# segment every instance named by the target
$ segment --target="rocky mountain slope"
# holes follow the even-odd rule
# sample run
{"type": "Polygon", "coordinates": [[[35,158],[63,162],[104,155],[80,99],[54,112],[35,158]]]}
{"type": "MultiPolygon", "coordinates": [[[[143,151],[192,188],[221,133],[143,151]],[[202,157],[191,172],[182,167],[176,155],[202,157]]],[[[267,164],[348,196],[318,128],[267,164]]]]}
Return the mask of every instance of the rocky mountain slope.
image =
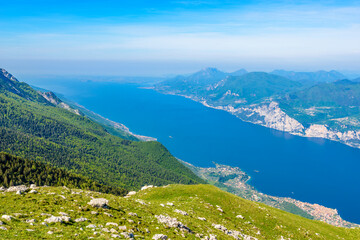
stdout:
{"type": "Polygon", "coordinates": [[[222,191],[210,185],[196,185],[190,186],[176,185],[161,187],[145,186],[138,192],[131,192],[125,197],[117,197],[112,195],[61,187],[33,187],[20,193],[14,192],[15,188],[3,189],[0,193],[0,238],[5,239],[110,239],[122,238],[137,239],[228,239],[246,239],[250,240],[263,239],[357,239],[360,233],[358,229],[349,229],[336,227],[317,221],[307,219],[258,203],[252,202],[222,191]]]}

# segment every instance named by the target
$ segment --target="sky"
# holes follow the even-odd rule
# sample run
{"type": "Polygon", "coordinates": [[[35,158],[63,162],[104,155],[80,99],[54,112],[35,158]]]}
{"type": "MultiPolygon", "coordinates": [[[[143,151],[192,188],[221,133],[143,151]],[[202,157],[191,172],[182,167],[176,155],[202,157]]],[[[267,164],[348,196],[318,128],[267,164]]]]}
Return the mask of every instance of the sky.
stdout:
{"type": "Polygon", "coordinates": [[[61,1],[49,0],[13,0],[1,2],[0,15],[0,67],[19,75],[34,74],[114,75],[155,76],[192,72],[205,67],[216,67],[226,71],[232,71],[242,68],[257,71],[269,71],[275,69],[283,69],[300,71],[329,70],[333,69],[351,72],[360,72],[360,1],[305,1],[285,0],[281,1],[185,0],[155,1],[147,0],[118,1],[112,0],[61,1]]]}

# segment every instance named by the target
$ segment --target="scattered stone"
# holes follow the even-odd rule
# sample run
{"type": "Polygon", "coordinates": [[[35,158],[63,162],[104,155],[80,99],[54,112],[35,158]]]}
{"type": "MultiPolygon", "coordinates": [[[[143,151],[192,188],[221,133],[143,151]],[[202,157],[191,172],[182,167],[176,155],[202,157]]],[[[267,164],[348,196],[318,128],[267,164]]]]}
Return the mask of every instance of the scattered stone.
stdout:
{"type": "Polygon", "coordinates": [[[109,217],[113,217],[113,215],[109,213],[105,212],[103,213],[109,217]]]}
{"type": "Polygon", "coordinates": [[[0,220],[0,225],[4,225],[5,224],[1,221],[0,220]]]}
{"type": "Polygon", "coordinates": [[[58,196],[62,198],[65,200],[67,198],[65,196],[61,195],[58,196]]]}
{"type": "Polygon", "coordinates": [[[54,233],[53,231],[48,231],[47,234],[51,234],[50,235],[54,233]]]}
{"type": "Polygon", "coordinates": [[[5,228],[7,227],[1,226],[0,227],[1,230],[5,230],[5,231],[9,229],[5,228]]]}
{"type": "Polygon", "coordinates": [[[165,205],[164,204],[160,204],[160,206],[165,207],[165,205]]]}
{"type": "Polygon", "coordinates": [[[113,222],[109,222],[105,224],[107,225],[105,226],[118,226],[118,224],[113,222]]]}
{"type": "Polygon", "coordinates": [[[135,217],[139,216],[135,213],[129,212],[128,215],[131,216],[137,216],[135,217]]]}
{"type": "Polygon", "coordinates": [[[26,223],[35,223],[36,221],[36,219],[28,219],[27,218],[26,223]]]}
{"type": "Polygon", "coordinates": [[[143,205],[147,205],[144,201],[137,199],[135,201],[143,205]]]}
{"type": "Polygon", "coordinates": [[[7,189],[6,192],[17,192],[19,191],[24,192],[28,190],[29,188],[24,185],[21,185],[17,186],[12,186],[7,189]]]}
{"type": "Polygon", "coordinates": [[[134,234],[132,233],[131,233],[124,232],[120,234],[126,238],[134,238],[134,234]]]}
{"type": "Polygon", "coordinates": [[[123,231],[127,230],[127,227],[125,226],[119,226],[119,230],[123,231]]]}
{"type": "Polygon", "coordinates": [[[118,233],[118,231],[116,229],[112,228],[110,230],[111,233],[118,233]]]}
{"type": "Polygon", "coordinates": [[[5,191],[7,189],[5,187],[1,186],[0,189],[1,192],[5,191]]]}
{"type": "Polygon", "coordinates": [[[63,216],[60,218],[62,218],[64,222],[70,222],[71,220],[71,218],[67,216],[63,216]]]}
{"type": "Polygon", "coordinates": [[[9,221],[10,221],[14,218],[10,215],[2,215],[2,219],[9,221]]]}
{"type": "Polygon", "coordinates": [[[64,212],[59,212],[60,215],[64,216],[68,216],[70,215],[64,212]]]}
{"type": "Polygon", "coordinates": [[[91,228],[95,229],[96,227],[96,225],[92,224],[90,224],[85,227],[87,228],[91,228]]]}
{"type": "Polygon", "coordinates": [[[236,218],[244,219],[245,218],[241,215],[237,215],[236,218]]]}
{"type": "Polygon", "coordinates": [[[157,240],[167,240],[168,239],[167,235],[161,234],[155,234],[152,238],[152,239],[157,240]]]}
{"type": "Polygon", "coordinates": [[[62,223],[63,221],[62,217],[51,216],[51,217],[44,220],[45,222],[50,223],[62,223]]]}
{"type": "Polygon", "coordinates": [[[137,192],[135,191],[130,191],[127,195],[127,196],[131,196],[136,195],[137,192]]]}
{"type": "Polygon", "coordinates": [[[36,230],[32,229],[26,229],[26,231],[27,231],[31,232],[36,230]]]}
{"type": "Polygon", "coordinates": [[[91,214],[96,215],[100,214],[99,213],[95,211],[91,211],[91,214]]]}
{"type": "Polygon", "coordinates": [[[149,186],[144,186],[140,189],[143,190],[144,190],[155,187],[152,185],[147,185],[149,186]]]}
{"type": "Polygon", "coordinates": [[[88,204],[92,206],[92,207],[105,208],[108,206],[108,202],[109,202],[107,199],[103,198],[95,198],[97,199],[92,199],[88,204]]]}
{"type": "Polygon", "coordinates": [[[212,224],[212,226],[216,229],[226,232],[227,232],[227,228],[219,224],[212,224]]]}
{"type": "Polygon", "coordinates": [[[36,184],[31,184],[30,187],[30,189],[34,189],[37,188],[36,184]]]}
{"type": "Polygon", "coordinates": [[[128,219],[129,224],[130,223],[134,223],[134,220],[130,219],[128,219]]]}
{"type": "Polygon", "coordinates": [[[217,240],[217,236],[215,235],[210,234],[209,240],[217,240]]]}
{"type": "Polygon", "coordinates": [[[121,236],[120,235],[112,234],[111,233],[111,237],[114,238],[121,238],[121,236]]]}
{"type": "Polygon", "coordinates": [[[102,228],[102,230],[101,231],[109,233],[110,232],[108,228],[102,228]]]}
{"type": "Polygon", "coordinates": [[[41,225],[48,226],[45,222],[42,222],[41,225]]]}
{"type": "Polygon", "coordinates": [[[206,218],[202,217],[198,217],[198,219],[202,221],[206,221],[206,218]]]}
{"type": "Polygon", "coordinates": [[[78,218],[73,221],[77,222],[84,222],[89,220],[86,218],[80,217],[82,218],[78,218]]]}
{"type": "Polygon", "coordinates": [[[53,216],[50,214],[46,213],[42,213],[39,215],[44,216],[53,216]]]}
{"type": "Polygon", "coordinates": [[[39,192],[33,189],[28,192],[34,194],[38,193],[39,192]]]}
{"type": "Polygon", "coordinates": [[[155,217],[157,218],[158,222],[162,223],[170,227],[177,228],[190,232],[191,231],[190,229],[175,218],[172,218],[168,216],[160,215],[156,215],[155,217]]]}
{"type": "Polygon", "coordinates": [[[170,202],[167,202],[166,205],[170,206],[174,206],[174,203],[170,202]]]}
{"type": "Polygon", "coordinates": [[[185,216],[188,216],[188,213],[184,211],[177,209],[175,209],[174,212],[181,214],[185,216]]]}
{"type": "Polygon", "coordinates": [[[17,195],[21,195],[23,192],[20,190],[19,189],[16,193],[17,195]]]}

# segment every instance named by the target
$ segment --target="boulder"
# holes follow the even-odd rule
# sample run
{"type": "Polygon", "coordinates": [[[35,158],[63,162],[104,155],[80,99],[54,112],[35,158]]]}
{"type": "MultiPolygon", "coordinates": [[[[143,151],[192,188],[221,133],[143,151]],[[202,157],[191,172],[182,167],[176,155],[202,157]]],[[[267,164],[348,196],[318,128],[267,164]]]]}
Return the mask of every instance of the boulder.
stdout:
{"type": "Polygon", "coordinates": [[[6,227],[2,226],[0,228],[2,230],[6,230],[4,231],[8,230],[6,227]]]}
{"type": "Polygon", "coordinates": [[[30,189],[34,189],[37,188],[36,184],[31,184],[30,187],[30,189]]]}
{"type": "Polygon", "coordinates": [[[107,225],[105,226],[118,226],[118,224],[113,222],[109,222],[105,224],[107,225]]]}
{"type": "Polygon", "coordinates": [[[28,192],[30,193],[34,193],[34,194],[39,192],[33,189],[28,192]]]}
{"type": "Polygon", "coordinates": [[[182,215],[186,216],[189,214],[187,212],[177,209],[176,209],[173,211],[182,215]]]}
{"type": "Polygon", "coordinates": [[[20,191],[23,192],[28,190],[29,188],[24,185],[21,185],[17,186],[12,186],[7,189],[6,192],[16,192],[20,191]]]}
{"type": "Polygon", "coordinates": [[[192,231],[190,229],[175,218],[172,218],[168,216],[160,215],[155,215],[159,223],[162,223],[168,226],[169,227],[178,228],[182,230],[188,231],[188,232],[192,231]]]}
{"type": "Polygon", "coordinates": [[[132,233],[131,233],[124,232],[120,234],[126,238],[134,238],[134,234],[132,233]]]}
{"type": "Polygon", "coordinates": [[[127,196],[131,196],[136,195],[136,191],[130,191],[127,195],[127,196]]]}
{"type": "Polygon", "coordinates": [[[167,240],[168,239],[167,235],[161,234],[155,234],[152,238],[152,239],[157,240],[167,240]]]}
{"type": "Polygon", "coordinates": [[[125,226],[119,226],[119,230],[124,231],[128,230],[127,229],[127,227],[125,226]]]}
{"type": "Polygon", "coordinates": [[[2,219],[9,221],[10,221],[14,218],[10,215],[2,215],[2,219]]]}
{"type": "Polygon", "coordinates": [[[80,217],[82,218],[78,218],[73,221],[77,222],[84,222],[89,220],[86,218],[80,217]]]}
{"type": "Polygon", "coordinates": [[[61,217],[52,216],[44,220],[44,222],[51,223],[61,223],[63,222],[63,218],[61,217]]]}
{"type": "Polygon", "coordinates": [[[87,228],[91,228],[95,229],[96,227],[96,225],[94,224],[90,224],[85,227],[87,228]]]}
{"type": "Polygon", "coordinates": [[[143,190],[144,190],[155,187],[152,185],[146,185],[148,186],[144,186],[140,189],[143,190]]]}
{"type": "Polygon", "coordinates": [[[107,199],[103,198],[94,198],[96,199],[92,199],[88,204],[92,206],[92,207],[105,208],[108,206],[108,202],[109,202],[107,199]]]}

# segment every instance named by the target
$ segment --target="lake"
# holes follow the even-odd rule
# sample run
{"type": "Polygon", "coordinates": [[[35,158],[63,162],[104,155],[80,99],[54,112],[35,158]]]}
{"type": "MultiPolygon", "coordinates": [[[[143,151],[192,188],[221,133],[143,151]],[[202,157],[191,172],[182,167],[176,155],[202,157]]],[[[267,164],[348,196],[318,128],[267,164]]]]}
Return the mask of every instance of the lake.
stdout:
{"type": "Polygon", "coordinates": [[[360,150],[332,141],[299,137],[245,122],[226,112],[209,108],[185,98],[171,95],[164,95],[150,89],[143,89],[136,85],[132,84],[85,82],[33,82],[29,82],[60,93],[66,97],[107,118],[125,124],[133,133],[155,137],[168,148],[173,155],[197,166],[206,167],[213,166],[213,162],[239,167],[252,177],[251,184],[257,189],[267,194],[278,196],[290,197],[303,201],[320,204],[329,207],[338,209],[340,214],[345,220],[360,223],[360,173],[360,150]]]}

